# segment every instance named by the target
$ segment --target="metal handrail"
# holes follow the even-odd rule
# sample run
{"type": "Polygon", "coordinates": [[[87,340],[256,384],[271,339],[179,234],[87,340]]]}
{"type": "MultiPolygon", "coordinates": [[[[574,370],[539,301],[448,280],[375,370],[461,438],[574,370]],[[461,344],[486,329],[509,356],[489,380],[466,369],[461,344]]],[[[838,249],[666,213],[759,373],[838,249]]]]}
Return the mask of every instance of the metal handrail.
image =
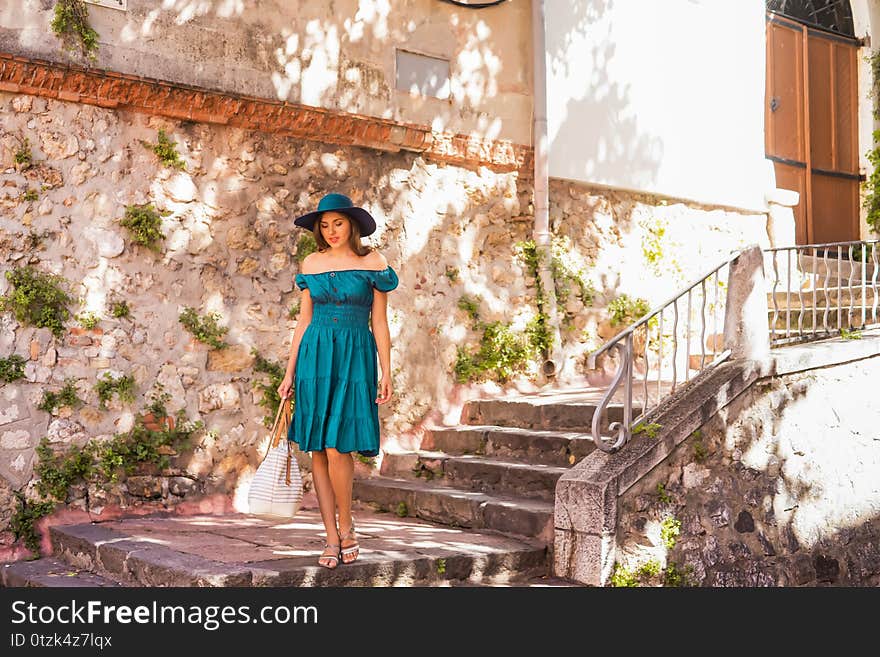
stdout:
{"type": "Polygon", "coordinates": [[[595,369],[599,357],[615,348],[622,360],[611,383],[594,411],[592,423],[592,433],[595,444],[605,452],[615,452],[631,438],[633,428],[644,422],[651,411],[649,388],[649,357],[651,320],[658,319],[657,390],[657,406],[662,399],[663,349],[663,326],[664,312],[671,308],[674,314],[672,333],[673,348],[671,362],[672,368],[671,395],[678,385],[678,372],[679,302],[687,297],[687,315],[685,325],[685,337],[687,348],[684,365],[686,384],[690,378],[690,354],[692,303],[693,293],[699,288],[702,301],[700,315],[702,320],[700,335],[701,349],[700,370],[711,368],[728,357],[729,351],[718,351],[717,341],[713,342],[712,358],[708,365],[705,336],[707,326],[705,318],[706,302],[706,282],[715,277],[715,302],[713,306],[714,332],[717,337],[717,315],[719,307],[718,283],[720,272],[738,257],[737,253],[710,270],[693,284],[684,288],[643,316],[589,355],[588,368],[595,369]],[[645,368],[643,380],[643,403],[641,412],[633,421],[633,385],[634,337],[641,328],[645,331],[645,368]],[[602,418],[621,382],[624,380],[623,421],[609,424],[609,431],[618,435],[610,444],[601,437],[602,418]]]}
{"type": "MultiPolygon", "coordinates": [[[[680,302],[687,297],[687,311],[683,336],[686,343],[684,366],[684,386],[691,381],[691,370],[701,373],[718,365],[729,357],[730,349],[719,350],[717,323],[721,271],[732,264],[744,251],[738,251],[692,284],[684,288],[621,331],[588,356],[588,368],[596,369],[599,358],[614,351],[621,361],[592,417],[592,436],[597,447],[606,452],[614,452],[621,448],[641,426],[648,428],[647,419],[678,387],[680,302]],[[640,414],[633,419],[634,365],[636,358],[634,340],[641,330],[645,333],[642,407],[640,414]],[[664,354],[664,313],[672,307],[674,315],[672,331],[671,389],[663,396],[664,354]],[[605,440],[601,431],[603,417],[622,383],[623,387],[623,421],[610,423],[611,440],[605,440]],[[695,334],[691,330],[693,297],[697,290],[702,302],[699,312],[701,322],[699,334],[700,345],[699,366],[692,367],[690,347],[695,334]],[[656,317],[659,327],[657,334],[658,349],[654,366],[657,372],[656,403],[651,403],[649,391],[651,323],[656,317]],[[707,365],[706,334],[708,326],[706,315],[706,285],[715,277],[715,302],[711,310],[714,324],[711,358],[707,365]]],[[[772,260],[772,280],[766,276],[771,267],[764,268],[768,294],[772,300],[772,318],[768,326],[770,346],[826,338],[842,330],[880,325],[878,274],[880,270],[880,240],[855,240],[762,249],[763,254],[772,260]],[[797,326],[793,328],[792,287],[792,256],[794,252],[797,280],[797,326]],[[778,296],[780,282],[786,286],[782,291],[786,299],[785,328],[776,328],[781,314],[778,296]],[[847,250],[849,271],[845,286],[842,275],[844,246],[847,250]],[[860,322],[853,321],[857,316],[855,303],[856,289],[861,291],[860,322]],[[784,280],[780,272],[778,260],[779,254],[787,254],[784,280]],[[829,262],[829,253],[836,248],[836,276],[832,277],[832,266],[829,262]],[[814,259],[808,272],[801,265],[811,250],[814,259]],[[872,271],[870,286],[867,280],[868,255],[866,250],[869,246],[872,271]],[[860,259],[852,260],[856,244],[862,249],[860,259]],[[867,288],[871,287],[872,303],[868,311],[867,288]],[[823,307],[819,305],[817,290],[822,290],[823,307]],[[856,269],[861,265],[861,275],[856,286],[856,269]],[[836,292],[836,307],[831,304],[832,290],[836,292]],[[810,327],[805,327],[806,316],[811,317],[810,327]],[[821,257],[823,267],[818,267],[815,259],[821,257]],[[836,322],[828,317],[836,310],[836,322]],[[848,304],[843,303],[844,294],[848,296],[848,304]],[[820,310],[822,330],[818,328],[820,310]],[[837,285],[830,288],[832,279],[837,285]]]]}

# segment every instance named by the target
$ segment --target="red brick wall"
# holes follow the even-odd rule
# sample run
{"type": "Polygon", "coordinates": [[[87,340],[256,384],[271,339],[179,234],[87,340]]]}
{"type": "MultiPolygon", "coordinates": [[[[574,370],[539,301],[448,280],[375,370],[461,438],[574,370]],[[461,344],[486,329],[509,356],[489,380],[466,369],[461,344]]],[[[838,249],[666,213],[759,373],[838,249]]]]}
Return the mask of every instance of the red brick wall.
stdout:
{"type": "Polygon", "coordinates": [[[434,133],[426,126],[399,123],[389,120],[246,96],[218,92],[143,77],[25,58],[0,52],[0,91],[21,93],[200,122],[236,126],[325,143],[360,146],[389,151],[409,150],[422,153],[426,158],[471,167],[484,166],[496,171],[518,171],[528,178],[532,173],[532,148],[509,142],[448,133],[434,133]]]}

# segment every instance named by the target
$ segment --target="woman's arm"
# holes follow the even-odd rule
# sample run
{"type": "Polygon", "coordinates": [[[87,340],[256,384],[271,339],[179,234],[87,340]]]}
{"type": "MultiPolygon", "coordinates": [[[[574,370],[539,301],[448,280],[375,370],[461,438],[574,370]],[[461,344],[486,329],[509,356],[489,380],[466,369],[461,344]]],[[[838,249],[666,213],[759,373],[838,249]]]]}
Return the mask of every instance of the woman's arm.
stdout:
{"type": "Polygon", "coordinates": [[[302,292],[300,307],[295,330],[294,329],[291,345],[291,349],[288,364],[285,373],[285,378],[293,378],[299,346],[305,331],[311,321],[312,317],[313,304],[311,298],[309,288],[304,288],[302,292]]]}
{"type": "Polygon", "coordinates": [[[387,293],[374,289],[372,309],[371,310],[371,328],[376,342],[380,365],[383,378],[387,376],[390,381],[391,375],[390,354],[391,346],[390,333],[387,318],[387,293]]]}

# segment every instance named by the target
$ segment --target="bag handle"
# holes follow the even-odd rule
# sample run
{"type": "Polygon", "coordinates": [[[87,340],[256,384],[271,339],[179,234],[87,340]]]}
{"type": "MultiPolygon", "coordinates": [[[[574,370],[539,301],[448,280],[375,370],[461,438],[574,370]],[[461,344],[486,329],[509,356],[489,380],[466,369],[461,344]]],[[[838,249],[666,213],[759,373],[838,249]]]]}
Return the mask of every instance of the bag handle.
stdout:
{"type": "MultiPolygon", "coordinates": [[[[271,432],[272,438],[263,459],[266,459],[273,448],[277,447],[281,438],[280,432],[278,431],[279,423],[283,417],[283,413],[288,412],[290,408],[290,404],[287,398],[283,398],[280,403],[277,411],[271,432]]],[[[291,485],[291,472],[293,452],[292,447],[288,439],[288,446],[286,462],[286,485],[291,485]]]]}

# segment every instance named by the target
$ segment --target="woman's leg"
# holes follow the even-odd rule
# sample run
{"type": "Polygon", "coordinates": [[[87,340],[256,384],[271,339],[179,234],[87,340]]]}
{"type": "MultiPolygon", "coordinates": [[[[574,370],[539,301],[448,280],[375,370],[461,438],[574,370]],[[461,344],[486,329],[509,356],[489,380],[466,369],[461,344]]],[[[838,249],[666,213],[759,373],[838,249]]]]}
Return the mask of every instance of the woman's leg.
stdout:
{"type": "MultiPolygon", "coordinates": [[[[351,513],[353,478],[354,467],[352,453],[339,453],[336,449],[328,448],[326,452],[329,465],[329,476],[332,484],[339,516],[339,533],[341,537],[349,536],[341,540],[342,549],[356,546],[357,542],[352,532],[353,522],[351,513]]],[[[355,552],[353,557],[343,558],[344,562],[349,563],[358,557],[355,552]]]]}
{"type": "MultiPolygon", "coordinates": [[[[323,451],[312,451],[312,475],[320,511],[327,535],[327,545],[338,546],[340,541],[338,536],[335,511],[336,503],[335,495],[329,472],[327,454],[323,451]]],[[[319,561],[322,565],[333,567],[332,559],[323,555],[319,561]]],[[[330,549],[324,551],[329,555],[330,549]]]]}

